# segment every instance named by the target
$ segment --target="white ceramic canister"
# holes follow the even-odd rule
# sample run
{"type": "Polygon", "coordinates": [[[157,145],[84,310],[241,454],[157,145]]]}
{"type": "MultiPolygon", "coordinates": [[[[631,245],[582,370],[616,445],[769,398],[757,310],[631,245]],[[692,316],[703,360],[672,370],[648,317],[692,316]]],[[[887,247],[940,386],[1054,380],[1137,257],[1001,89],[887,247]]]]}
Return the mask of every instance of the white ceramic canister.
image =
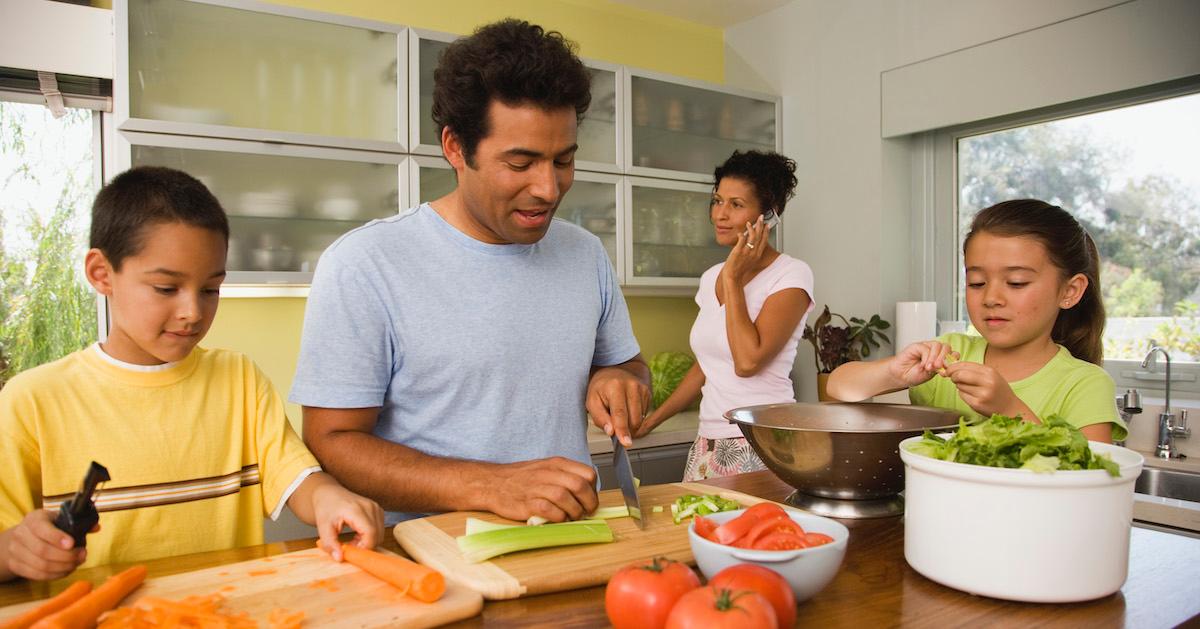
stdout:
{"type": "Polygon", "coordinates": [[[1145,461],[1137,452],[1109,444],[1089,442],[1094,453],[1110,455],[1122,474],[1115,478],[1103,470],[1035,472],[1029,470],[996,468],[937,460],[907,451],[906,446],[922,439],[915,436],[900,443],[900,453],[905,466],[905,559],[917,572],[938,583],[974,594],[1016,601],[1061,603],[1096,599],[1117,591],[1126,580],[1135,482],[1145,461]]]}

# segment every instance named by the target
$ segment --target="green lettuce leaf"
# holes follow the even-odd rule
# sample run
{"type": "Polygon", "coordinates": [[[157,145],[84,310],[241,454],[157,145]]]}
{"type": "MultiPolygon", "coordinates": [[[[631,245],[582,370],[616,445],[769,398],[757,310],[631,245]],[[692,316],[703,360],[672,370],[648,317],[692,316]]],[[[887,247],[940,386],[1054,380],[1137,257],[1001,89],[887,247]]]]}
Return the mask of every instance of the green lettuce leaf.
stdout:
{"type": "Polygon", "coordinates": [[[944,439],[926,430],[921,440],[909,446],[911,452],[936,459],[984,466],[1029,469],[1039,472],[1051,472],[1057,470],[1076,470],[1103,469],[1113,476],[1120,476],[1119,467],[1106,455],[1097,455],[1092,452],[1083,433],[1056,415],[1049,416],[1039,424],[1025,422],[1018,418],[995,415],[988,419],[974,424],[960,418],[958,430],[948,439],[944,439]]]}

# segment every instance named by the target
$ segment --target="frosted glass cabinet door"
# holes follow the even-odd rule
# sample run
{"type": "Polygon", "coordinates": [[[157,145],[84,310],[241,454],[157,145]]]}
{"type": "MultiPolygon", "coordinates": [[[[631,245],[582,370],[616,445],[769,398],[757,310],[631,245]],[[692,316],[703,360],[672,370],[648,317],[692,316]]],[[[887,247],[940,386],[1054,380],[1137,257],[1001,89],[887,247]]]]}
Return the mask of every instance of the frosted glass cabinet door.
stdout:
{"type": "Polygon", "coordinates": [[[618,221],[617,214],[618,178],[614,176],[577,172],[573,185],[561,202],[555,216],[580,226],[599,237],[615,269],[620,270],[618,251],[618,221]]]}
{"type": "Polygon", "coordinates": [[[618,157],[618,96],[617,87],[618,75],[615,66],[588,66],[592,76],[590,105],[579,127],[577,140],[579,147],[576,156],[578,167],[594,170],[615,171],[618,157]]]}
{"type": "Polygon", "coordinates": [[[410,48],[410,54],[415,50],[415,58],[411,63],[417,77],[416,84],[409,87],[417,96],[415,106],[414,119],[410,120],[410,125],[418,135],[409,142],[416,152],[432,155],[441,155],[440,138],[432,118],[433,88],[433,77],[440,55],[449,45],[452,35],[430,34],[418,34],[413,30],[410,35],[417,41],[410,48]]]}
{"type": "MultiPolygon", "coordinates": [[[[129,118],[180,123],[193,123],[380,142],[402,146],[399,75],[401,27],[357,21],[349,18],[333,23],[181,0],[127,0],[129,118]]],[[[135,126],[136,130],[163,130],[135,126]]]]}
{"type": "Polygon", "coordinates": [[[132,166],[152,165],[172,167],[190,173],[208,186],[229,214],[231,232],[227,262],[231,283],[278,282],[308,282],[311,274],[323,250],[344,233],[371,220],[397,214],[399,201],[399,164],[298,157],[133,144],[131,148],[132,166]]]}
{"type": "Polygon", "coordinates": [[[711,186],[678,182],[651,182],[647,180],[631,180],[630,205],[631,250],[628,271],[631,284],[679,284],[678,280],[664,281],[654,278],[697,278],[708,268],[726,258],[729,250],[717,244],[709,217],[711,186]]]}
{"type": "Polygon", "coordinates": [[[630,77],[631,109],[630,173],[647,175],[685,177],[699,181],[710,181],[714,168],[727,159],[734,150],[776,151],[777,141],[776,118],[777,101],[769,97],[756,98],[633,75],[630,77]]]}

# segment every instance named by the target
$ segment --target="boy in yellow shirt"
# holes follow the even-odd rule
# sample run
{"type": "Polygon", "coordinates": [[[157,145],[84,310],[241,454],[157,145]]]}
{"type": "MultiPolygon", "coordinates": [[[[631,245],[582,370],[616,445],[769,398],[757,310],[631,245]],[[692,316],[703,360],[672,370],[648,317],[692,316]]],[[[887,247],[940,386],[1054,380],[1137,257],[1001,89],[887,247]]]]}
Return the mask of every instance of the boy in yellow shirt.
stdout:
{"type": "Polygon", "coordinates": [[[64,577],[80,565],[119,563],[262,543],[263,514],[276,518],[285,504],[303,521],[318,528],[322,545],[341,559],[336,542],[343,525],[354,529],[358,546],[374,548],[383,529],[382,511],[375,502],[350,492],[323,471],[287,422],[282,402],[266,376],[246,357],[233,351],[198,348],[217,311],[230,227],[218,200],[195,178],[173,169],[142,167],[122,173],[100,191],[93,206],[90,246],[85,262],[86,280],[109,300],[111,327],[107,340],[14,377],[0,393],[0,581],[21,577],[44,580],[64,577]],[[96,496],[101,527],[87,538],[87,548],[74,548],[71,537],[52,525],[59,506],[72,495],[92,459],[106,466],[112,478],[96,496]]]}

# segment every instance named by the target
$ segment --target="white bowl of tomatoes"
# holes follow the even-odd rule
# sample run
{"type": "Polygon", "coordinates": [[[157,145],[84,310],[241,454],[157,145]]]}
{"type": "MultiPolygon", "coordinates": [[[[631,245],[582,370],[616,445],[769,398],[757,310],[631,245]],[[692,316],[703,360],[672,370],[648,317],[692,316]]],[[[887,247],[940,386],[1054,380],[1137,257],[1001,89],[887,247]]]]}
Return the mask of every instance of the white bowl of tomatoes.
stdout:
{"type": "Polygon", "coordinates": [[[709,579],[725,568],[741,563],[759,565],[779,573],[791,586],[797,602],[807,600],[826,586],[835,576],[843,560],[849,537],[849,530],[842,524],[829,518],[786,509],[774,503],[760,503],[749,508],[695,517],[688,529],[690,545],[699,570],[709,579]]]}

